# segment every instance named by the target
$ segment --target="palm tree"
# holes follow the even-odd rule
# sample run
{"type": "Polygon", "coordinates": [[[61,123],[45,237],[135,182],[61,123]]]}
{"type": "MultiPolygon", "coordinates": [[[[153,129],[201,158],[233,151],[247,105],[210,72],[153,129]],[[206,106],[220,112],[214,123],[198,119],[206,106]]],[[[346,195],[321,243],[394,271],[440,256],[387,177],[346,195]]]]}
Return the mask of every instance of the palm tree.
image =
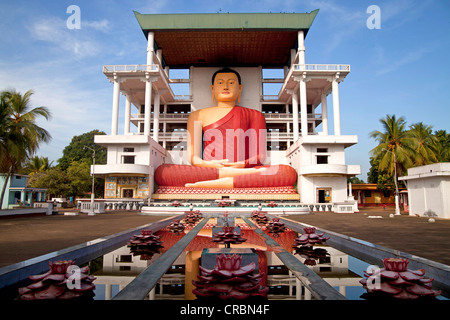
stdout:
{"type": "Polygon", "coordinates": [[[26,162],[25,167],[23,171],[27,174],[41,172],[47,170],[52,167],[53,161],[51,161],[46,157],[33,156],[26,162]]]}
{"type": "Polygon", "coordinates": [[[402,117],[397,119],[395,115],[387,115],[386,118],[380,120],[384,128],[384,132],[378,131],[372,131],[369,136],[378,141],[379,145],[370,151],[370,152],[373,157],[380,160],[379,165],[379,170],[385,170],[392,175],[396,169],[400,176],[405,170],[413,165],[412,157],[414,150],[415,142],[411,133],[405,129],[406,125],[406,120],[402,117]]]}
{"type": "Polygon", "coordinates": [[[450,134],[449,134],[444,130],[439,130],[435,132],[434,136],[435,136],[437,140],[437,144],[435,150],[435,152],[438,162],[450,162],[450,134]]]}
{"type": "Polygon", "coordinates": [[[387,115],[386,118],[380,120],[384,128],[384,132],[378,131],[371,131],[370,136],[378,141],[379,145],[370,151],[375,160],[379,160],[379,170],[381,171],[386,170],[391,176],[393,175],[396,192],[396,214],[400,214],[398,207],[398,194],[399,196],[397,176],[402,174],[405,170],[413,165],[412,158],[415,143],[410,132],[405,129],[406,123],[405,119],[401,117],[397,119],[395,115],[387,115]]]}
{"type": "Polygon", "coordinates": [[[30,90],[23,94],[13,91],[2,91],[0,98],[0,172],[6,173],[5,182],[0,197],[0,208],[2,204],[7,183],[12,174],[17,172],[27,159],[34,155],[38,148],[41,142],[50,142],[51,136],[49,132],[36,124],[37,117],[44,117],[47,121],[51,116],[50,111],[45,107],[30,108],[30,98],[34,91],[30,90]]]}
{"type": "Polygon", "coordinates": [[[425,125],[421,122],[411,125],[409,131],[414,140],[414,147],[415,151],[413,157],[415,166],[425,165],[438,162],[438,160],[435,152],[436,150],[438,141],[436,136],[432,134],[432,126],[425,125]]]}

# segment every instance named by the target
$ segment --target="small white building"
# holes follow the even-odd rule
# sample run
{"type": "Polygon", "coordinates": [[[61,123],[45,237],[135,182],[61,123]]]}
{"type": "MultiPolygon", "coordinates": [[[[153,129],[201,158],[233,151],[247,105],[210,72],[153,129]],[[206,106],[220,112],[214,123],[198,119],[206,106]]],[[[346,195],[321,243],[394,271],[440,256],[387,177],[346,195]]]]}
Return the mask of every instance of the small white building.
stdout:
{"type": "Polygon", "coordinates": [[[444,163],[437,163],[408,169],[408,176],[399,177],[398,179],[406,182],[408,191],[409,213],[411,215],[428,215],[433,216],[433,212],[440,218],[450,218],[450,165],[449,161],[444,163]]]}
{"type": "Polygon", "coordinates": [[[350,200],[347,194],[347,178],[361,173],[360,165],[346,165],[345,149],[357,143],[357,135],[341,135],[339,86],[350,71],[350,65],[334,64],[305,64],[305,38],[318,10],[310,13],[212,14],[185,14],[163,15],[134,13],[148,42],[146,65],[124,65],[104,66],[103,72],[113,84],[111,135],[95,136],[95,143],[107,147],[107,164],[92,167],[91,173],[105,177],[105,198],[149,198],[155,193],[154,174],[157,167],[163,163],[186,164],[187,118],[191,112],[212,105],[210,86],[212,74],[222,67],[228,66],[239,72],[242,78],[243,88],[240,105],[261,111],[266,119],[268,138],[267,149],[271,164],[289,164],[298,171],[297,199],[304,203],[329,205],[350,200]],[[124,133],[118,132],[120,93],[125,96],[124,117],[124,133]],[[175,95],[172,88],[178,85],[187,87],[187,94],[175,95]],[[171,70],[184,70],[186,75],[182,79],[171,77],[171,70]],[[277,88],[276,93],[269,90],[273,86],[277,88]],[[333,123],[334,130],[329,129],[329,123],[333,123]]]}

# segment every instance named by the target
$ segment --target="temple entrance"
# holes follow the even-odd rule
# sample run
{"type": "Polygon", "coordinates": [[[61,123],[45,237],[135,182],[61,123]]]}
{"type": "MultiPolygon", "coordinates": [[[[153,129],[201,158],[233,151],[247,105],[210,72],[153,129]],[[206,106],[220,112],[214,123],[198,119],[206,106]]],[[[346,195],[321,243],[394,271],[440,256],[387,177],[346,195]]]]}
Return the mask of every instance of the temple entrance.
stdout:
{"type": "Polygon", "coordinates": [[[133,196],[134,190],[132,189],[123,189],[123,198],[133,198],[133,196]]]}
{"type": "Polygon", "coordinates": [[[320,188],[322,189],[317,189],[317,202],[320,203],[330,203],[331,201],[331,188],[320,188]]]}

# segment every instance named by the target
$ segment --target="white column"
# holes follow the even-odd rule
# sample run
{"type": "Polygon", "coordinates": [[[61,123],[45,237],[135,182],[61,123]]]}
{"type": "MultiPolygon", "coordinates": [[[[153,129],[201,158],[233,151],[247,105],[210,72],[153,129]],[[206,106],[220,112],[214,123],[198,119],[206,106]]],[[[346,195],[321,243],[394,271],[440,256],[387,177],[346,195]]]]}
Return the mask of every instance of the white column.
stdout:
{"type": "Polygon", "coordinates": [[[298,96],[296,92],[295,93],[296,90],[295,89],[292,95],[292,103],[293,123],[293,138],[294,136],[293,142],[296,142],[299,138],[299,123],[298,100],[298,96]]]}
{"type": "Polygon", "coordinates": [[[154,45],[154,33],[152,32],[148,32],[148,36],[147,53],[147,65],[152,65],[153,63],[154,45]]]}
{"type": "Polygon", "coordinates": [[[153,140],[157,142],[159,141],[159,125],[160,105],[160,94],[157,90],[157,92],[155,92],[154,101],[154,109],[153,128],[153,140]]]}
{"type": "Polygon", "coordinates": [[[150,135],[150,130],[151,112],[151,108],[152,88],[152,83],[151,79],[147,74],[145,84],[145,97],[144,118],[144,135],[150,135]]]}
{"type": "Polygon", "coordinates": [[[338,82],[339,76],[337,73],[336,77],[333,78],[332,83],[333,106],[334,122],[334,134],[337,135],[341,135],[340,118],[340,112],[339,97],[339,93],[338,82]]]}
{"type": "Polygon", "coordinates": [[[125,114],[124,121],[124,134],[126,135],[130,133],[130,119],[131,107],[131,103],[130,98],[128,94],[126,94],[125,114]]]}
{"type": "Polygon", "coordinates": [[[300,103],[301,123],[301,128],[302,136],[304,136],[308,135],[308,130],[307,113],[307,109],[306,88],[306,84],[305,77],[302,77],[300,81],[300,103]]]}
{"type": "Polygon", "coordinates": [[[323,92],[321,96],[322,114],[322,131],[324,135],[328,135],[328,119],[327,100],[327,95],[324,93],[323,92]]]}
{"type": "Polygon", "coordinates": [[[300,30],[298,33],[298,47],[299,59],[299,63],[300,65],[304,65],[305,63],[305,51],[304,38],[304,34],[303,30],[300,30]]]}
{"type": "Polygon", "coordinates": [[[120,89],[120,84],[119,80],[117,76],[114,76],[114,80],[113,81],[114,85],[113,96],[113,101],[112,120],[111,131],[111,135],[117,135],[118,129],[118,117],[119,109],[120,89]]]}

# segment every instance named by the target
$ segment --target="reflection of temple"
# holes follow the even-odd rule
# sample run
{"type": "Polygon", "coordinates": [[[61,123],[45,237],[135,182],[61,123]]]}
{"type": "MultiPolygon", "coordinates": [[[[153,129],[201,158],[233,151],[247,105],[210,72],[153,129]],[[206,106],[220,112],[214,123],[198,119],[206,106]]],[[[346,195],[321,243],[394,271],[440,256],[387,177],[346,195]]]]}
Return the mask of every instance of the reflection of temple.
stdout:
{"type": "MultiPolygon", "coordinates": [[[[350,71],[350,65],[305,64],[305,38],[318,10],[309,13],[251,14],[185,14],[181,15],[135,14],[147,41],[147,62],[143,65],[120,65],[104,66],[103,72],[113,84],[112,122],[110,135],[96,136],[95,142],[108,148],[107,165],[95,165],[94,173],[105,177],[105,198],[146,198],[152,195],[154,199],[192,199],[192,195],[183,194],[179,191],[168,194],[155,193],[154,170],[163,163],[186,164],[186,123],[190,112],[212,105],[210,86],[211,76],[218,68],[226,66],[236,69],[241,75],[243,83],[243,92],[240,105],[259,110],[265,115],[268,135],[267,149],[271,164],[289,164],[298,172],[297,194],[261,194],[260,199],[271,199],[300,200],[304,203],[333,203],[347,200],[346,183],[347,177],[360,174],[360,166],[346,165],[344,149],[357,143],[357,136],[342,135],[340,116],[339,86],[350,71]],[[119,133],[119,119],[123,114],[123,131],[119,133]],[[124,109],[119,113],[122,92],[124,109]]],[[[205,191],[195,197],[203,199],[215,199],[218,195],[210,195],[205,191]]],[[[242,199],[242,195],[237,193],[225,195],[231,199],[242,199]]]]}
{"type": "MultiPolygon", "coordinates": [[[[313,299],[311,294],[289,270],[277,256],[274,252],[267,250],[263,239],[247,228],[243,227],[244,237],[248,238],[247,242],[232,247],[239,248],[256,248],[259,256],[260,266],[267,275],[267,285],[269,289],[268,298],[275,300],[313,299]]],[[[216,246],[211,241],[212,229],[207,228],[201,232],[175,261],[172,266],[158,282],[154,289],[149,294],[148,299],[196,299],[191,293],[192,287],[191,280],[196,278],[196,273],[189,274],[190,270],[197,269],[192,267],[196,258],[200,257],[203,248],[216,246]]],[[[141,272],[159,258],[160,254],[155,254],[151,260],[143,260],[138,256],[133,256],[128,247],[124,246],[103,256],[102,270],[95,272],[97,290],[104,290],[107,301],[128,284],[141,272]]],[[[315,266],[309,267],[338,291],[345,296],[347,287],[361,287],[359,281],[361,277],[349,269],[349,258],[347,254],[325,245],[319,247],[325,249],[328,253],[326,257],[317,260],[315,266]]],[[[288,249],[295,235],[287,233],[276,239],[282,246],[288,249]]],[[[165,232],[162,237],[168,247],[172,245],[179,237],[174,236],[169,232],[165,232]]],[[[305,259],[295,254],[296,258],[303,262],[305,259]]],[[[95,293],[100,298],[103,294],[95,293]]]]}

